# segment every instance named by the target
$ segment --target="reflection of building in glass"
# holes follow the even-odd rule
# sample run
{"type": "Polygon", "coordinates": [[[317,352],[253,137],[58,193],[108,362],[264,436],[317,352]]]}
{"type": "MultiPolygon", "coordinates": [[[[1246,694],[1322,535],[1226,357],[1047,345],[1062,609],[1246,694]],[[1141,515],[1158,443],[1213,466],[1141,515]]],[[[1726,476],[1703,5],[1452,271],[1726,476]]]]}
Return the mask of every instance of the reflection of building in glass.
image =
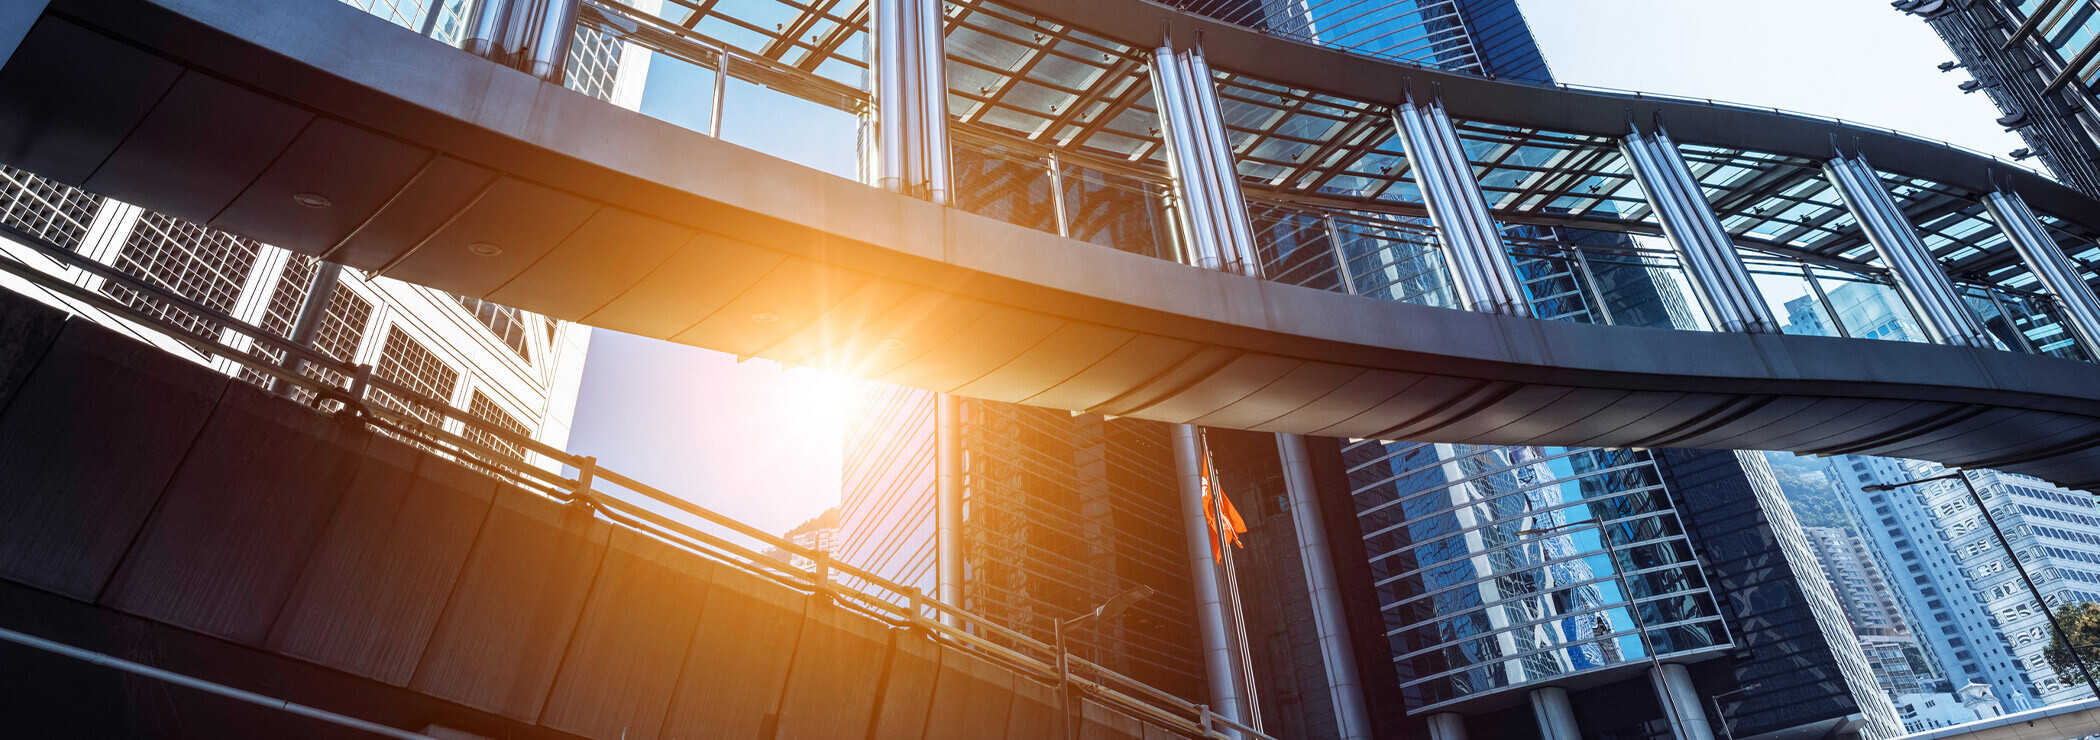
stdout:
{"type": "Polygon", "coordinates": [[[1551,76],[1515,0],[1202,0],[1187,7],[1191,11],[1336,48],[1443,69],[1546,82],[1551,76]]]}
{"type": "MultiPolygon", "coordinates": [[[[979,616],[1043,640],[1050,639],[1053,620],[1078,616],[1128,588],[1149,584],[1159,592],[1112,623],[1084,626],[1069,637],[1075,655],[1196,701],[1204,685],[1192,613],[1188,565],[1166,425],[966,399],[962,401],[964,607],[979,616]]],[[[936,557],[933,394],[870,382],[862,387],[848,432],[837,555],[842,561],[931,594],[935,593],[936,557]]]]}

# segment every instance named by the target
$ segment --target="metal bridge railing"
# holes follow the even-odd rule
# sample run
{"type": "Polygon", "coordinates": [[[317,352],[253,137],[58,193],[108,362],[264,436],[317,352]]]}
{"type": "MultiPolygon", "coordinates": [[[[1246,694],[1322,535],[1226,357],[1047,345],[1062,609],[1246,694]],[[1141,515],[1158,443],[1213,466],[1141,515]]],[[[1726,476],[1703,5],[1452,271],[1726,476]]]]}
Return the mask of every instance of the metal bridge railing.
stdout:
{"type": "MultiPolygon", "coordinates": [[[[805,547],[596,464],[595,458],[568,453],[378,375],[371,366],[341,361],[106,264],[75,253],[12,225],[0,223],[0,232],[61,266],[73,268],[217,324],[211,335],[71,281],[49,269],[0,253],[0,271],[196,350],[203,359],[230,361],[236,376],[248,375],[286,395],[302,395],[317,412],[348,418],[515,485],[568,504],[590,507],[597,515],[713,561],[834,602],[896,628],[920,631],[943,643],[1055,685],[1059,677],[1055,647],[866,570],[832,560],[827,552],[805,547]],[[390,394],[405,407],[437,411],[441,418],[436,424],[378,401],[374,393],[390,394]],[[539,454],[568,468],[558,473],[531,463],[530,454],[539,454]],[[225,342],[229,332],[252,341],[253,348],[242,349],[225,342]],[[469,438],[468,432],[511,445],[517,453],[469,438]],[[286,370],[291,357],[305,362],[301,373],[286,370]],[[459,432],[444,428],[446,419],[463,425],[459,432]],[[265,356],[263,349],[282,354],[284,361],[265,356]]],[[[1269,736],[1149,685],[1074,656],[1068,659],[1073,696],[1089,699],[1190,738],[1272,740],[1269,736]]]]}

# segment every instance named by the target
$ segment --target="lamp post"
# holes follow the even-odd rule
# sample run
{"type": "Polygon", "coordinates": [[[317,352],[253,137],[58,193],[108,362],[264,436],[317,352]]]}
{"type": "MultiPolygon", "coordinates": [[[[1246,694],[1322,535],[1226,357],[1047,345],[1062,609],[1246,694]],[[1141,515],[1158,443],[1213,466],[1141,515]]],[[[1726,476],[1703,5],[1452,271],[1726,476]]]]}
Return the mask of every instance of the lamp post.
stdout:
{"type": "Polygon", "coordinates": [[[1742,686],[1735,690],[1714,694],[1711,698],[1716,710],[1716,721],[1720,724],[1723,736],[1728,740],[1733,740],[1732,731],[1725,713],[1722,701],[1723,697],[1728,697],[1761,687],[1761,683],[1754,683],[1742,686]]]}
{"type": "Polygon", "coordinates": [[[1944,480],[1958,480],[1963,484],[1971,500],[1979,510],[1994,536],[2038,606],[2056,638],[2067,647],[2083,678],[2096,697],[2100,699],[2100,687],[2082,657],[2057,620],[2055,615],[2019,559],[1974,485],[1963,472],[1957,471],[1936,476],[1895,484],[1876,484],[1863,486],[1861,490],[1868,492],[1886,492],[1897,488],[1944,480]]]}
{"type": "Polygon", "coordinates": [[[1058,620],[1053,623],[1053,645],[1055,650],[1059,697],[1065,711],[1064,735],[1069,740],[1077,737],[1077,719],[1074,712],[1069,679],[1069,658],[1065,636],[1071,628],[1087,621],[1112,619],[1120,615],[1138,602],[1150,597],[1157,592],[1152,586],[1141,585],[1120,593],[1104,602],[1091,611],[1068,619],[1058,620]]]}

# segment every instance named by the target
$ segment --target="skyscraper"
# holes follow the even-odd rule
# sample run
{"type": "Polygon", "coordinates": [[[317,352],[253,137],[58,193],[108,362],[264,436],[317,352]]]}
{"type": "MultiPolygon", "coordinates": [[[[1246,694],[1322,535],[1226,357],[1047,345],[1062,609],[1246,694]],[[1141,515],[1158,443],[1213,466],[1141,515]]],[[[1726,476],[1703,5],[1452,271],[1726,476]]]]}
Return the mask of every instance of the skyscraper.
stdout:
{"type": "Polygon", "coordinates": [[[1903,608],[1868,548],[1852,530],[1838,527],[1804,527],[1804,531],[1824,575],[1843,609],[1883,691],[1893,698],[1937,688],[1940,681],[1928,670],[1923,670],[1923,652],[1903,615],[1903,608]]]}
{"type": "Polygon", "coordinates": [[[2043,2],[2000,0],[1903,0],[1894,7],[1925,19],[1960,61],[1942,65],[1942,70],[1965,68],[1973,80],[1961,84],[1966,92],[1984,91],[2003,114],[1998,123],[2021,134],[2031,151],[2062,181],[2089,194],[2100,194],[2100,34],[2100,9],[2087,0],[2050,0],[2043,2]]]}

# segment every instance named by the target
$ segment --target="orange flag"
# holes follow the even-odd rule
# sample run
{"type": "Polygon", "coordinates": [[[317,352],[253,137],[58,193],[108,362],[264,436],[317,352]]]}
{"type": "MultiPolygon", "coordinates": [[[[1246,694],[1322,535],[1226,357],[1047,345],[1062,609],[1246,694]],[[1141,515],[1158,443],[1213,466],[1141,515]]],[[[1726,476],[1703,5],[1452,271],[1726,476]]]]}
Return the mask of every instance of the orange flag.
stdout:
{"type": "Polygon", "coordinates": [[[1244,550],[1244,545],[1238,535],[1249,531],[1244,520],[1228,497],[1218,492],[1216,505],[1213,499],[1213,487],[1208,455],[1206,455],[1201,468],[1202,496],[1205,517],[1209,532],[1214,562],[1223,563],[1223,553],[1220,541],[1220,531],[1224,532],[1225,541],[1244,550]],[[1221,503],[1227,526],[1221,526],[1217,519],[1217,513],[1221,503]]]}

